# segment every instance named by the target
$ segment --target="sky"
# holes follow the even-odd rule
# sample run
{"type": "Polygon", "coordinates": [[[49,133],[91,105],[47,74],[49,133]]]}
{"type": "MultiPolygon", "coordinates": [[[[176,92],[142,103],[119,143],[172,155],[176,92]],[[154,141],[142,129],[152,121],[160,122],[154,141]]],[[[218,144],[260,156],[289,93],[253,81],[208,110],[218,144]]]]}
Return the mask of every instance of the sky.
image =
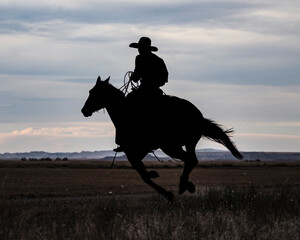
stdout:
{"type": "MultiPolygon", "coordinates": [[[[134,60],[138,50],[127,47],[130,43],[138,41],[141,36],[149,36],[154,46],[158,47],[157,55],[164,59],[169,72],[169,81],[163,88],[165,93],[187,99],[199,108],[206,118],[212,119],[228,128],[234,127],[235,131],[232,139],[241,151],[259,151],[300,152],[300,2],[296,0],[277,1],[273,0],[230,1],[224,0],[164,0],[131,0],[127,1],[115,0],[104,1],[94,0],[0,0],[0,153],[38,151],[67,152],[107,150],[116,147],[114,140],[115,130],[106,111],[100,111],[89,118],[84,118],[80,111],[88,95],[88,91],[93,87],[99,75],[104,79],[111,75],[110,82],[117,87],[122,86],[125,72],[134,69],[134,60]]],[[[204,139],[198,143],[197,148],[211,148],[225,149],[220,145],[204,139]]]]}

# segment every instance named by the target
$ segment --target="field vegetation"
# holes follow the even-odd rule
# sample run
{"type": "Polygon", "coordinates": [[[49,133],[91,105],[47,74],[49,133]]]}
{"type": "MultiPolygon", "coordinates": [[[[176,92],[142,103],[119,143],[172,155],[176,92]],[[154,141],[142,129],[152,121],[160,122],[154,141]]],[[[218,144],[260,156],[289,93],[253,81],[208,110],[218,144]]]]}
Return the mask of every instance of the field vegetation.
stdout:
{"type": "MultiPolygon", "coordinates": [[[[141,181],[136,173],[124,162],[117,162],[114,169],[110,169],[110,163],[93,161],[84,162],[76,161],[31,162],[27,161],[0,161],[0,170],[1,190],[0,195],[0,239],[123,239],[259,239],[299,239],[300,233],[300,212],[299,163],[276,163],[250,162],[230,163],[226,162],[200,163],[191,175],[191,180],[195,183],[197,190],[195,194],[186,194],[177,197],[177,201],[169,203],[141,181]]],[[[178,189],[178,182],[183,167],[180,163],[156,163],[147,163],[149,168],[155,168],[161,176],[156,182],[176,193],[178,189]]]]}

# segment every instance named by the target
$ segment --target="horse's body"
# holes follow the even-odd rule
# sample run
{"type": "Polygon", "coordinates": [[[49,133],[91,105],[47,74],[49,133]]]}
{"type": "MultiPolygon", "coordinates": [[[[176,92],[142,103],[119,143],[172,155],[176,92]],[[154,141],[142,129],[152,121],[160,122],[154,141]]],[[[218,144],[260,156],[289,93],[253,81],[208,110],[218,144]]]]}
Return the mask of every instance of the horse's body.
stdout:
{"type": "Polygon", "coordinates": [[[187,101],[176,97],[166,96],[161,96],[151,99],[151,102],[142,100],[135,103],[126,104],[125,94],[108,83],[109,79],[102,81],[99,76],[97,82],[94,88],[90,90],[90,95],[81,111],[87,117],[92,115],[92,113],[102,108],[106,108],[116,128],[117,132],[119,131],[121,136],[121,146],[133,168],[138,172],[143,180],[161,194],[172,201],[174,197],[172,193],[167,191],[153,182],[151,178],[158,177],[157,172],[153,171],[147,172],[142,160],[150,151],[160,148],[163,152],[170,156],[181,160],[185,163],[183,172],[180,179],[179,188],[180,195],[186,190],[192,193],[196,191],[194,184],[188,181],[189,174],[198,162],[195,151],[196,145],[202,136],[209,138],[222,144],[228,148],[236,158],[242,159],[242,156],[226,134],[232,131],[225,131],[219,126],[210,120],[203,118],[202,114],[194,105],[187,101]],[[182,150],[184,145],[186,150],[182,150]]]}

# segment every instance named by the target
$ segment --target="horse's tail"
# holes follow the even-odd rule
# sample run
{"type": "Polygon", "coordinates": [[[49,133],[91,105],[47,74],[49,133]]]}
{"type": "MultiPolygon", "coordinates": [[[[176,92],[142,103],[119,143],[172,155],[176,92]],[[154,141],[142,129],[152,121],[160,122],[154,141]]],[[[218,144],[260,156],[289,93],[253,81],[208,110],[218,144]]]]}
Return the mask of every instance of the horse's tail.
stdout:
{"type": "Polygon", "coordinates": [[[230,136],[229,134],[233,133],[233,129],[224,130],[220,125],[208,119],[204,119],[204,124],[205,124],[203,136],[211,140],[213,140],[223,145],[228,148],[233,155],[234,156],[239,159],[242,159],[243,157],[241,153],[239,152],[234,143],[230,140],[230,136]]]}

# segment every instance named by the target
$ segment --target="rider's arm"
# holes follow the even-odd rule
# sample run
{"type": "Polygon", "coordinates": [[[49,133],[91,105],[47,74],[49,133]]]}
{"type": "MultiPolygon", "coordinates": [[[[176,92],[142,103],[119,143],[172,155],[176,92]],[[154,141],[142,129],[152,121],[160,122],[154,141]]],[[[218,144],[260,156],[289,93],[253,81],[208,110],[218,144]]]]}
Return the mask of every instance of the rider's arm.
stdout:
{"type": "Polygon", "coordinates": [[[158,75],[157,78],[159,86],[163,86],[164,84],[168,82],[168,73],[167,68],[163,60],[161,58],[160,61],[161,59],[159,66],[160,66],[158,71],[158,75]]]}
{"type": "Polygon", "coordinates": [[[130,79],[134,81],[134,82],[138,82],[136,81],[140,80],[141,76],[140,69],[139,56],[137,56],[135,60],[135,67],[134,71],[131,75],[130,79]]]}

